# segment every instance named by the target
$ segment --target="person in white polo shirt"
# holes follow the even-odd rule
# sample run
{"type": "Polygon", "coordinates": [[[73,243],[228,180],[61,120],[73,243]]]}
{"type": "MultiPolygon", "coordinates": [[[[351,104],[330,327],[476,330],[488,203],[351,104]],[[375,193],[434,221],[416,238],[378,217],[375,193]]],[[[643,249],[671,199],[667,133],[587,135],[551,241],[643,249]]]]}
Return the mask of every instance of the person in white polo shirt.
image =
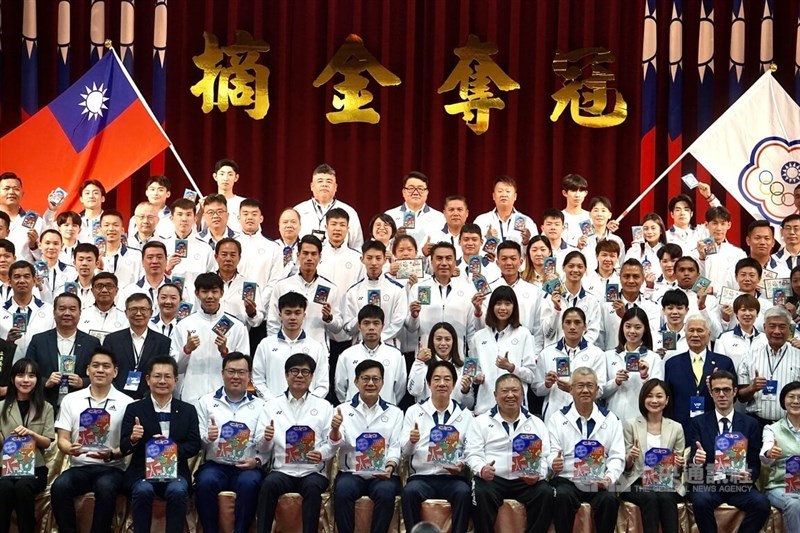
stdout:
{"type": "Polygon", "coordinates": [[[326,215],[332,208],[341,208],[348,212],[350,220],[347,242],[348,247],[360,248],[364,241],[361,225],[357,212],[349,205],[336,198],[337,187],[336,172],[330,165],[323,163],[316,167],[312,174],[311,186],[312,198],[299,204],[294,208],[300,216],[301,222],[299,235],[302,237],[311,234],[316,236],[320,239],[324,238],[325,230],[326,215]]]}
{"type": "Polygon", "coordinates": [[[442,212],[432,208],[426,203],[429,195],[429,178],[424,174],[417,171],[411,171],[403,177],[402,188],[403,204],[387,211],[386,214],[390,215],[394,221],[398,230],[413,237],[419,245],[423,246],[428,237],[440,231],[445,224],[445,218],[442,212]]]}

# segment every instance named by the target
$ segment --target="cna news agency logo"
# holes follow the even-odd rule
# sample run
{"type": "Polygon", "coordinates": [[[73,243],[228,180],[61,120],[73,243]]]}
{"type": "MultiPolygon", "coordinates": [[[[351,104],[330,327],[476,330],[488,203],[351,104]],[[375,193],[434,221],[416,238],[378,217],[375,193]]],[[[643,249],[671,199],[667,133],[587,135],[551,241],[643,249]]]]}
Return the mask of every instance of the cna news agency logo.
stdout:
{"type": "Polygon", "coordinates": [[[796,212],[794,201],[794,190],[800,183],[800,139],[789,141],[779,137],[768,137],[759,141],[751,152],[749,161],[739,175],[738,187],[744,199],[756,208],[764,218],[774,224],[778,224],[786,217],[796,212]]]}

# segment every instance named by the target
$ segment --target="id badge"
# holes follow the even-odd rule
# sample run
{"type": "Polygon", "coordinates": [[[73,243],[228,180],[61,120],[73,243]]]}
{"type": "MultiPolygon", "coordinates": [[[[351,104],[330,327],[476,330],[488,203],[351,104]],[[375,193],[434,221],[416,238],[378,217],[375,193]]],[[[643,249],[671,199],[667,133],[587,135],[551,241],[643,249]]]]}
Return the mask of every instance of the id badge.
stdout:
{"type": "Polygon", "coordinates": [[[690,399],[690,417],[695,417],[704,414],[705,410],[705,398],[698,396],[691,396],[690,399]]]}
{"type": "Polygon", "coordinates": [[[762,391],[762,400],[769,401],[777,401],[778,385],[778,380],[767,380],[766,384],[762,391]]]}
{"type": "Polygon", "coordinates": [[[142,375],[141,371],[132,371],[134,370],[128,372],[128,373],[124,387],[124,390],[129,391],[137,391],[141,383],[142,375]]]}

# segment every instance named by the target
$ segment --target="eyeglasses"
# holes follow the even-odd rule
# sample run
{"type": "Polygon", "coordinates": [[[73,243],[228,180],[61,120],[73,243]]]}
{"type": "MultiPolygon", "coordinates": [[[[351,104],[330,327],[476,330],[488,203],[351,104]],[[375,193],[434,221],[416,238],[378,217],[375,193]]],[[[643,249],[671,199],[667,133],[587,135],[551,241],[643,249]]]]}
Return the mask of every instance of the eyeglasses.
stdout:
{"type": "Polygon", "coordinates": [[[101,292],[105,290],[109,291],[114,290],[118,286],[112,283],[98,283],[93,285],[93,289],[95,289],[101,292]]]}
{"type": "Polygon", "coordinates": [[[596,384],[592,383],[577,383],[573,385],[577,390],[586,390],[590,391],[594,390],[597,386],[596,384]]]}
{"type": "Polygon", "coordinates": [[[716,387],[711,389],[711,393],[715,395],[728,395],[732,393],[733,392],[733,388],[729,387],[725,387],[719,388],[720,387],[716,387]]]}
{"type": "Polygon", "coordinates": [[[153,215],[135,215],[135,219],[138,220],[153,220],[157,218],[157,216],[153,215]]]}
{"type": "Polygon", "coordinates": [[[418,193],[420,194],[427,191],[427,187],[423,187],[406,186],[402,188],[407,192],[412,193],[418,193]]]}
{"type": "Polygon", "coordinates": [[[249,370],[245,369],[225,369],[224,372],[226,376],[231,377],[245,377],[249,374],[249,370]]]}
{"type": "Polygon", "coordinates": [[[296,377],[296,376],[300,375],[304,377],[308,377],[312,374],[311,370],[310,370],[306,368],[290,368],[288,371],[291,375],[296,377]]]}
{"type": "Polygon", "coordinates": [[[133,315],[142,314],[146,314],[151,312],[153,308],[147,307],[130,307],[125,310],[133,315]]]}
{"type": "Polygon", "coordinates": [[[206,210],[205,213],[210,216],[213,217],[217,216],[221,216],[226,213],[227,213],[227,209],[219,209],[215,210],[206,210]]]}
{"type": "Polygon", "coordinates": [[[782,229],[788,233],[800,233],[800,226],[797,226],[794,225],[790,226],[786,226],[782,228],[782,229]]]}
{"type": "Polygon", "coordinates": [[[799,395],[791,394],[793,395],[788,395],[785,397],[786,403],[789,403],[800,402],[800,395],[799,395]]]}
{"type": "Polygon", "coordinates": [[[362,383],[367,384],[371,382],[376,384],[381,382],[384,379],[380,376],[369,376],[363,375],[358,378],[362,383]]]}

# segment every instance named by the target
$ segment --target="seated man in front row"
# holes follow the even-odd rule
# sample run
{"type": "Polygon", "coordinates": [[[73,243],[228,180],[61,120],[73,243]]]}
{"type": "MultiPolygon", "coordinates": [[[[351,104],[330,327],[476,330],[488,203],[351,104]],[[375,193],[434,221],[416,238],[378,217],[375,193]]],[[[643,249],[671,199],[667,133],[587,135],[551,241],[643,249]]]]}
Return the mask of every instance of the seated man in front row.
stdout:
{"type": "Polygon", "coordinates": [[[402,508],[406,528],[410,529],[421,522],[421,504],[428,499],[439,498],[448,500],[452,509],[452,532],[457,533],[466,533],[471,507],[471,492],[469,482],[462,472],[464,464],[464,445],[467,433],[473,419],[472,413],[451,399],[451,393],[459,382],[455,367],[451,362],[439,360],[428,365],[426,380],[432,395],[429,399],[413,405],[406,412],[401,440],[403,454],[409,458],[409,479],[402,492],[402,508]]]}
{"type": "Polygon", "coordinates": [[[125,473],[125,484],[130,492],[131,502],[131,513],[135,533],[146,533],[151,531],[153,501],[155,494],[167,501],[167,507],[165,532],[170,533],[183,533],[187,510],[192,476],[187,462],[201,450],[198,416],[194,406],[173,398],[173,392],[177,383],[177,363],[171,355],[161,355],[151,359],[145,378],[151,395],[129,405],[126,409],[121,428],[120,449],[125,455],[132,454],[132,459],[125,473]],[[177,447],[175,455],[168,454],[172,442],[177,447]],[[153,451],[159,453],[154,458],[153,451]]]}
{"type": "Polygon", "coordinates": [[[524,398],[524,390],[522,382],[518,376],[508,373],[497,378],[494,391],[496,406],[489,411],[475,418],[469,426],[466,445],[466,460],[473,472],[473,521],[478,532],[494,532],[497,513],[505,498],[515,498],[525,505],[527,517],[526,533],[546,531],[552,521],[553,489],[545,480],[548,472],[548,458],[551,454],[550,436],[544,423],[521,406],[524,398]],[[538,456],[531,448],[538,447],[537,440],[541,442],[538,456]]]}
{"type": "Polygon", "coordinates": [[[549,420],[551,447],[549,460],[554,476],[550,481],[555,489],[554,524],[556,533],[568,533],[572,531],[575,516],[581,504],[585,502],[590,503],[597,533],[612,533],[615,529],[618,510],[618,501],[614,493],[608,491],[622,474],[625,466],[625,448],[622,424],[615,414],[596,405],[595,401],[599,388],[595,371],[588,367],[581,367],[574,370],[569,384],[573,402],[553,414],[549,420]],[[594,442],[599,443],[600,448],[595,447],[594,442]]]}
{"type": "Polygon", "coordinates": [[[284,374],[288,387],[284,392],[268,400],[259,415],[254,438],[258,451],[268,457],[271,470],[264,479],[258,497],[258,523],[260,532],[271,532],[279,498],[286,493],[299,493],[302,497],[302,530],[306,533],[318,532],[322,493],[328,488],[327,463],[336,453],[329,441],[328,436],[333,416],[333,408],[328,401],[310,393],[311,384],[315,381],[316,361],[307,353],[295,353],[287,358],[284,364],[284,374]]]}
{"type": "Polygon", "coordinates": [[[368,496],[374,503],[371,531],[376,532],[388,531],[394,513],[395,497],[400,494],[401,486],[397,471],[401,453],[400,440],[403,418],[403,414],[400,409],[384,401],[380,395],[384,380],[384,365],[375,359],[364,359],[355,368],[355,384],[358,390],[351,400],[339,406],[333,418],[329,438],[331,444],[339,448],[339,471],[334,484],[334,504],[336,528],[339,533],[352,533],[355,528],[355,502],[362,496],[368,496]]]}
{"type": "Polygon", "coordinates": [[[714,405],[714,410],[693,418],[686,429],[686,442],[692,446],[687,475],[689,491],[688,497],[692,504],[695,520],[700,533],[716,533],[717,527],[714,510],[724,502],[745,512],[745,517],[738,531],[744,533],[756,533],[762,529],[770,513],[770,504],[768,498],[757,490],[754,484],[760,473],[760,452],[762,437],[757,421],[748,415],[733,411],[737,388],[733,373],[723,370],[719,370],[712,373],[709,379],[709,385],[714,405]],[[717,471],[716,449],[728,450],[742,437],[746,440],[746,460],[737,465],[735,459],[725,466],[727,471],[717,471]],[[700,484],[691,481],[702,480],[700,484]]]}

